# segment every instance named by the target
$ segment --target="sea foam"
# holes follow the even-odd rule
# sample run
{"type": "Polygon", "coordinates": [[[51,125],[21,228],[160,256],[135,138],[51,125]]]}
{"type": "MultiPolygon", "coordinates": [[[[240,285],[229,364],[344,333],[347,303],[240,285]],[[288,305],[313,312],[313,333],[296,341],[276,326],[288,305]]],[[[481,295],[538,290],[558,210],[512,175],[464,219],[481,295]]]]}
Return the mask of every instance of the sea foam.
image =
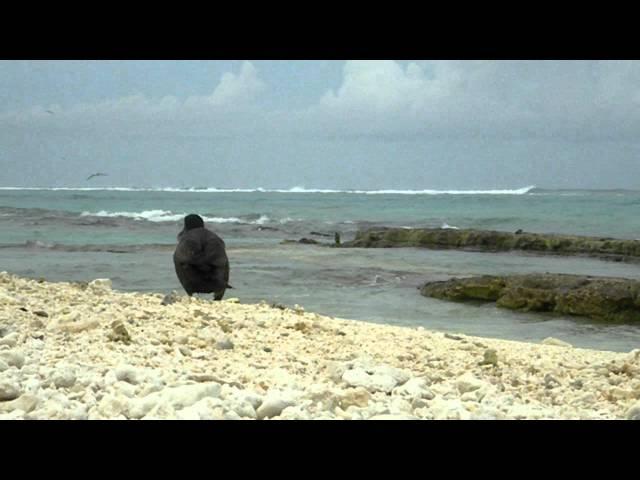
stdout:
{"type": "Polygon", "coordinates": [[[413,190],[384,189],[380,190],[353,190],[319,189],[296,186],[289,189],[266,189],[261,187],[246,189],[204,188],[154,187],[150,188],[142,187],[0,187],[0,190],[28,190],[51,191],[113,191],[136,192],[164,192],[187,193],[275,193],[298,194],[352,194],[375,195],[521,195],[529,193],[537,187],[529,186],[518,189],[465,190],[437,190],[433,189],[413,190]]]}
{"type": "MultiPolygon", "coordinates": [[[[152,222],[173,222],[182,220],[188,213],[175,213],[171,211],[163,210],[148,210],[140,212],[110,212],[103,210],[98,212],[82,212],[80,216],[109,217],[120,217],[131,218],[135,220],[146,220],[152,222]]],[[[251,220],[246,220],[236,217],[215,217],[201,216],[205,222],[216,223],[228,223],[251,224],[261,225],[270,221],[269,217],[265,215],[260,215],[259,219],[251,220]]]]}

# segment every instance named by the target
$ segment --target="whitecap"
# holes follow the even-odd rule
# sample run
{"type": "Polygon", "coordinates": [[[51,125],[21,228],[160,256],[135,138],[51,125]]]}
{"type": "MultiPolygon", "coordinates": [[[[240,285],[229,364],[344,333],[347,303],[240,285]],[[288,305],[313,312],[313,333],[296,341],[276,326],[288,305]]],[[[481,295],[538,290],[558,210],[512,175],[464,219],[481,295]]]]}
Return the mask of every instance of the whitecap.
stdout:
{"type": "Polygon", "coordinates": [[[401,195],[521,195],[529,193],[536,186],[529,186],[518,189],[463,190],[437,190],[433,189],[415,190],[395,190],[391,189],[375,190],[346,190],[328,189],[306,188],[297,186],[287,189],[268,189],[260,187],[245,189],[204,188],[196,187],[187,188],[179,187],[0,187],[0,190],[33,190],[56,191],[113,191],[136,192],[165,192],[188,193],[263,193],[328,194],[333,194],[337,193],[348,194],[382,195],[388,194],[401,195]]]}
{"type": "Polygon", "coordinates": [[[459,229],[459,227],[455,226],[448,225],[445,221],[440,228],[443,229],[459,229]]]}
{"type": "MultiPolygon", "coordinates": [[[[152,222],[174,222],[183,220],[187,213],[175,213],[171,211],[163,210],[149,210],[138,212],[118,211],[120,212],[109,212],[104,210],[96,212],[83,211],[80,216],[111,217],[119,217],[130,218],[139,221],[144,220],[152,222]]],[[[267,215],[261,215],[258,219],[250,221],[243,220],[237,217],[211,217],[200,215],[205,222],[214,223],[227,223],[250,224],[262,225],[271,221],[267,215]]]]}

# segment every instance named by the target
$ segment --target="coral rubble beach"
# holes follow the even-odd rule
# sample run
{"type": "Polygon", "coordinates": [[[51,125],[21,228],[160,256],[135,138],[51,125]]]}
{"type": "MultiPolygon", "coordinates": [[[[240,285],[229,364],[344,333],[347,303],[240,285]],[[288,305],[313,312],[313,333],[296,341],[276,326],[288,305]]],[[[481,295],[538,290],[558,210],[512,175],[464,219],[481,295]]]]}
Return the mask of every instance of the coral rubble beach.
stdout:
{"type": "Polygon", "coordinates": [[[553,338],[538,344],[474,337],[326,317],[299,308],[264,304],[245,305],[232,298],[221,302],[176,295],[113,292],[110,280],[98,279],[86,284],[49,282],[22,278],[4,272],[0,274],[0,419],[640,419],[640,350],[624,353],[579,349],[553,338]]]}

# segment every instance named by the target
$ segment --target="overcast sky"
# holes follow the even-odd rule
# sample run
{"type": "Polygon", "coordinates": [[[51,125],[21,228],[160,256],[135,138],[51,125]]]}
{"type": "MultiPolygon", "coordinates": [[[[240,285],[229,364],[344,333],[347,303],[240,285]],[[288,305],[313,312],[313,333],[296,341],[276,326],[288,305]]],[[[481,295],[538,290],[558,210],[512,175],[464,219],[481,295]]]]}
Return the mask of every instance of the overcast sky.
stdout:
{"type": "Polygon", "coordinates": [[[0,61],[0,186],[89,186],[84,178],[97,171],[110,175],[91,179],[90,186],[204,186],[228,188],[263,188],[449,189],[518,188],[533,184],[543,188],[640,188],[640,61],[0,61]]]}

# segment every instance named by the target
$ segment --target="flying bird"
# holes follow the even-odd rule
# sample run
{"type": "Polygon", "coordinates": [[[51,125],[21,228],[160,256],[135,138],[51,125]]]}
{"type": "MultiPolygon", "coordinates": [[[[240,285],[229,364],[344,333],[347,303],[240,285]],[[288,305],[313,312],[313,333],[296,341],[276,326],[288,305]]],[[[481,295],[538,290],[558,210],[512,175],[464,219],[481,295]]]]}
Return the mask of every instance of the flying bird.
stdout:
{"type": "Polygon", "coordinates": [[[191,214],[184,218],[184,228],[178,236],[178,243],[173,258],[176,273],[180,282],[188,295],[191,296],[195,293],[214,293],[214,300],[221,300],[227,288],[234,288],[228,283],[229,277],[229,262],[226,254],[224,241],[214,233],[204,227],[203,219],[199,215],[191,214]]]}
{"type": "Polygon", "coordinates": [[[87,181],[94,177],[101,176],[108,176],[108,174],[104,173],[95,173],[93,174],[92,174],[86,179],[87,181]]]}
{"type": "Polygon", "coordinates": [[[50,110],[46,110],[46,113],[48,113],[52,115],[54,114],[54,112],[50,110]]]}

